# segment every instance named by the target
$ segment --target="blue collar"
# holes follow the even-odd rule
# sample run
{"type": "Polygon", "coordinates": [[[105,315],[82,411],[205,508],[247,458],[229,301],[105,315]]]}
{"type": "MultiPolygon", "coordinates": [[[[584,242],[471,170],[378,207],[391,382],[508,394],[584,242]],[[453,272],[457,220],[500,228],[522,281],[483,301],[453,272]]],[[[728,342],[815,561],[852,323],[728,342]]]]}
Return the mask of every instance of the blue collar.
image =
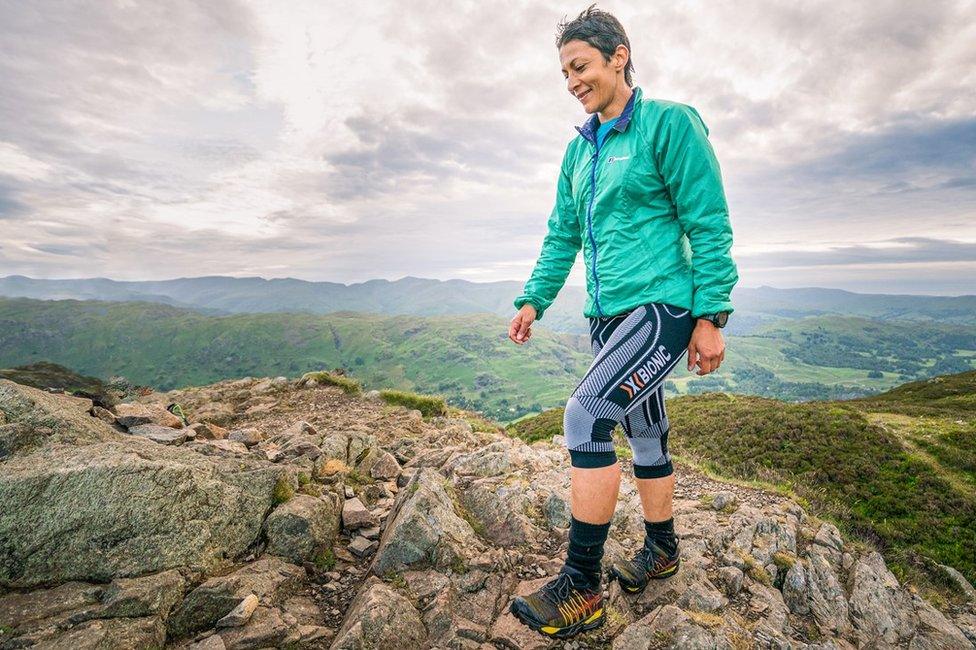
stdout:
{"type": "MultiPolygon", "coordinates": [[[[642,92],[639,87],[634,87],[632,94],[625,107],[618,118],[612,129],[622,132],[626,130],[632,115],[636,101],[640,98],[642,92]]],[[[585,139],[594,144],[596,143],[596,135],[599,124],[599,118],[597,114],[593,114],[582,127],[578,126],[574,127],[585,139]]]]}

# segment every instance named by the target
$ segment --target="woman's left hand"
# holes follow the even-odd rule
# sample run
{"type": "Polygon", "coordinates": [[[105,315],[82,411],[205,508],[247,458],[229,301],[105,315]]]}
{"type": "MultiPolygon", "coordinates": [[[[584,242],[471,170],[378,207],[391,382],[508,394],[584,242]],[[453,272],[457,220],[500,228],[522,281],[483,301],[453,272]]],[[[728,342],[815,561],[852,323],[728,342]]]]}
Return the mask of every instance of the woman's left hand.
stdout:
{"type": "Polygon", "coordinates": [[[699,319],[692,334],[688,349],[688,370],[692,371],[697,364],[699,371],[695,374],[702,376],[717,370],[724,359],[725,344],[720,329],[707,320],[699,319]]]}

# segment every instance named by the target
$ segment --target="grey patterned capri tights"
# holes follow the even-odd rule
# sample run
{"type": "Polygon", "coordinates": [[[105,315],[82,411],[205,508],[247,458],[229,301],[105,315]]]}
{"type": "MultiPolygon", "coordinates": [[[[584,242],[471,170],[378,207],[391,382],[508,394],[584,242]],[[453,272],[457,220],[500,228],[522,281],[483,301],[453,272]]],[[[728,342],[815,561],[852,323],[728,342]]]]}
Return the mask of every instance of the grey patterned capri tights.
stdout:
{"type": "Polygon", "coordinates": [[[633,453],[634,473],[637,478],[660,478],[674,473],[667,444],[669,426],[665,410],[663,383],[667,376],[686,353],[695,322],[688,310],[661,303],[649,303],[619,316],[604,318],[590,318],[591,342],[595,359],[566,404],[564,419],[564,432],[572,463],[574,467],[595,468],[613,465],[617,460],[612,440],[612,431],[618,423],[622,424],[633,453]]]}

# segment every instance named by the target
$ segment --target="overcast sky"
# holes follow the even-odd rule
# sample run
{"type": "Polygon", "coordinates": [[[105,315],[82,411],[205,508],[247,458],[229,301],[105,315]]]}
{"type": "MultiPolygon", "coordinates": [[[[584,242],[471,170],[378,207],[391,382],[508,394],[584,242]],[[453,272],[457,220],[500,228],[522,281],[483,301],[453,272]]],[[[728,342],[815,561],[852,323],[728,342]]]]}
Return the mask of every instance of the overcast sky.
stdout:
{"type": "MultiPolygon", "coordinates": [[[[554,197],[556,173],[566,144],[587,116],[564,86],[554,42],[556,23],[586,5],[561,2],[316,2],[157,1],[28,2],[0,0],[0,273],[55,278],[104,276],[124,280],[224,274],[351,282],[407,276],[524,281],[536,259],[554,197]]],[[[825,286],[877,292],[976,294],[976,2],[813,2],[605,2],[629,31],[638,83],[647,95],[693,105],[704,118],[724,173],[742,286],[825,286]]],[[[580,257],[569,283],[584,283],[580,257]]]]}

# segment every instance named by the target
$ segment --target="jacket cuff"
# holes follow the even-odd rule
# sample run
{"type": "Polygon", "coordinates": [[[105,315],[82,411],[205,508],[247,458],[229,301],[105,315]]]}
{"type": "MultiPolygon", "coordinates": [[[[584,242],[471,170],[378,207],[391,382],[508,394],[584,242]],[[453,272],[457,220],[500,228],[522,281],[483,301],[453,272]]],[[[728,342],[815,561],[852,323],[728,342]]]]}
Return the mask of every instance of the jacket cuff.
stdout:
{"type": "Polygon", "coordinates": [[[535,321],[541,320],[544,312],[545,312],[545,308],[540,307],[539,302],[531,296],[524,294],[515,299],[514,304],[515,308],[519,310],[526,304],[531,304],[535,309],[537,313],[535,321]]]}
{"type": "Polygon", "coordinates": [[[730,314],[734,311],[731,302],[726,301],[724,302],[709,302],[698,304],[697,301],[692,310],[692,318],[698,318],[710,314],[721,312],[726,312],[730,314]]]}

